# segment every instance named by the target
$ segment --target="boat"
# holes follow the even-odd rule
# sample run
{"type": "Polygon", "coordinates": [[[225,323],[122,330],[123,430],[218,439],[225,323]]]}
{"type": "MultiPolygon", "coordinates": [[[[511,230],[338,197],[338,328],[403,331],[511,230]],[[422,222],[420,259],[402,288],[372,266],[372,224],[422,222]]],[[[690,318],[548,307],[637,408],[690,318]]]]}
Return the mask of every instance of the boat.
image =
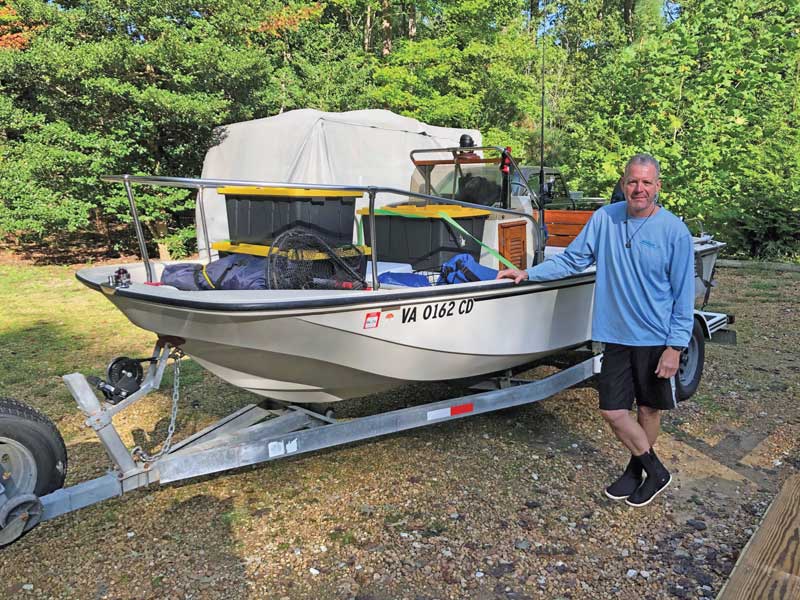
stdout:
{"type": "MultiPolygon", "coordinates": [[[[400,265],[405,272],[423,268],[436,273],[442,261],[458,249],[436,253],[433,262],[403,255],[404,243],[396,243],[378,221],[389,220],[405,234],[409,225],[422,221],[439,228],[458,246],[472,245],[474,257],[487,267],[529,266],[562,249],[547,246],[541,227],[546,209],[526,183],[509,151],[503,147],[424,149],[410,153],[416,169],[409,190],[371,186],[348,186],[221,179],[191,179],[121,175],[104,179],[125,184],[144,262],[122,266],[127,275],[122,283],[114,277],[120,265],[84,268],[76,274],[80,282],[104,294],[134,325],[179,342],[180,349],[212,373],[235,386],[275,400],[301,404],[330,403],[386,390],[411,382],[454,380],[508,371],[555,353],[586,344],[590,341],[595,269],[557,281],[516,285],[508,280],[489,280],[420,287],[381,284],[379,275],[400,265]],[[149,260],[131,189],[137,184],[220,190],[229,199],[247,199],[246,212],[276,200],[357,198],[363,205],[355,237],[364,229],[370,254],[367,289],[282,289],[186,291],[159,284],[167,264],[149,260]],[[415,219],[401,213],[427,208],[456,207],[479,215],[482,228],[474,237],[434,218],[415,219]],[[480,188],[491,196],[489,200],[462,192],[478,179],[489,183],[480,188]],[[375,203],[380,196],[401,197],[394,202],[375,203]]],[[[705,294],[712,278],[714,260],[724,244],[706,236],[695,239],[699,259],[698,294],[705,294]]],[[[219,250],[266,255],[268,246],[245,243],[253,228],[239,216],[233,240],[212,243],[219,250]]]]}

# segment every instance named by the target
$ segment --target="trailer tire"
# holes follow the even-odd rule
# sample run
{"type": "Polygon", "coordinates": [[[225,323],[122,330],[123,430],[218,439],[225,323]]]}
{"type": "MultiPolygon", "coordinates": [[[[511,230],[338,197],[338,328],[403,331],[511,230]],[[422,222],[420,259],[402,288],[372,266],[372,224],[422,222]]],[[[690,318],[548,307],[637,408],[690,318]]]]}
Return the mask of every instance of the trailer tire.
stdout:
{"type": "Polygon", "coordinates": [[[64,482],[67,468],[67,456],[63,438],[51,420],[43,414],[27,405],[13,399],[0,397],[0,459],[3,463],[2,470],[11,473],[9,482],[19,482],[19,488],[6,485],[6,495],[32,494],[41,497],[62,487],[64,482]],[[12,468],[18,471],[22,478],[16,478],[12,468]]]}
{"type": "Polygon", "coordinates": [[[704,364],[705,340],[704,332],[699,320],[695,319],[692,334],[687,349],[681,355],[679,369],[676,375],[676,389],[678,400],[683,401],[689,399],[696,391],[699,386],[703,371],[704,364]]]}

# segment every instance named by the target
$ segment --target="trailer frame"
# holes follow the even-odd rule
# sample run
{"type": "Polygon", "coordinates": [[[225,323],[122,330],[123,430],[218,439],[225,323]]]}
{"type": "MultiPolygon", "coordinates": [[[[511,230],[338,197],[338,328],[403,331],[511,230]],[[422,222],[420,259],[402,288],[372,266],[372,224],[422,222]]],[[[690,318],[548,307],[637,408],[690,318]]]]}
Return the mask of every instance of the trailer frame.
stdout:
{"type": "MultiPolygon", "coordinates": [[[[182,357],[174,338],[160,338],[156,343],[145,375],[138,390],[117,403],[101,400],[85,375],[78,373],[64,375],[63,380],[86,418],[85,425],[93,429],[111,461],[112,467],[105,475],[37,497],[30,493],[9,498],[0,483],[0,546],[10,543],[37,524],[126,493],[156,484],[165,484],[280,459],[431,425],[435,425],[489,412],[536,403],[583,382],[600,372],[603,351],[595,345],[581,347],[585,359],[539,380],[518,379],[507,373],[473,382],[470,387],[477,392],[464,396],[342,421],[297,405],[277,403],[275,408],[249,404],[174,445],[167,440],[161,453],[151,457],[127,448],[113,422],[113,417],[159,388],[170,358],[178,365],[182,357]],[[12,517],[10,507],[18,509],[12,517]]],[[[695,310],[695,318],[700,320],[706,339],[723,343],[735,343],[735,332],[726,328],[734,319],[728,315],[695,310]]],[[[177,377],[173,401],[173,423],[177,402],[177,377]]]]}

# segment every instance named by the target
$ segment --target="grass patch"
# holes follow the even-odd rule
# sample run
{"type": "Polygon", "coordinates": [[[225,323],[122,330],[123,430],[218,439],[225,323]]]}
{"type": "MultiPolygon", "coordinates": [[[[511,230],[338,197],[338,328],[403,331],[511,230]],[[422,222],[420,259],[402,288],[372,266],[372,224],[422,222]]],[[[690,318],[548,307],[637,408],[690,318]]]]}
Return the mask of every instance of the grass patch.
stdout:
{"type": "Polygon", "coordinates": [[[684,423],[681,421],[671,421],[663,420],[661,424],[661,430],[665,433],[673,435],[680,431],[680,426],[684,423]]]}
{"type": "Polygon", "coordinates": [[[228,527],[233,528],[243,525],[249,520],[250,516],[249,512],[243,509],[236,508],[220,514],[220,521],[228,527]]]}
{"type": "Polygon", "coordinates": [[[384,525],[391,527],[395,527],[399,526],[403,524],[408,520],[406,515],[404,513],[400,513],[390,512],[384,516],[384,525]]]}
{"type": "Polygon", "coordinates": [[[337,529],[330,532],[328,536],[331,542],[337,543],[341,545],[351,545],[355,543],[356,539],[355,534],[350,531],[337,529]]]}
{"type": "Polygon", "coordinates": [[[77,372],[102,374],[111,358],[118,355],[138,356],[149,355],[155,336],[132,325],[103,295],[88,289],[77,281],[71,268],[0,265],[0,303],[3,307],[3,317],[0,321],[0,387],[5,395],[13,396],[57,418],[63,415],[69,405],[69,396],[59,378],[66,373],[77,372]]]}
{"type": "Polygon", "coordinates": [[[442,535],[447,529],[447,525],[444,521],[440,520],[435,520],[430,523],[426,529],[422,532],[422,536],[426,538],[429,537],[436,537],[442,535]]]}
{"type": "MultiPolygon", "coordinates": [[[[185,359],[181,361],[180,370],[180,384],[182,388],[203,383],[205,371],[200,365],[191,360],[185,359]]],[[[162,388],[166,389],[170,389],[173,384],[173,374],[174,372],[172,362],[170,362],[164,375],[162,382],[162,388]]]]}
{"type": "Polygon", "coordinates": [[[790,303],[794,300],[789,296],[785,295],[783,290],[777,289],[779,290],[747,290],[740,295],[745,298],[750,298],[763,300],[767,300],[774,303],[790,303]]]}
{"type": "MultiPolygon", "coordinates": [[[[151,356],[156,335],[135,326],[102,294],[87,288],[75,278],[75,269],[70,267],[0,264],[0,304],[3,308],[0,322],[0,394],[22,401],[43,412],[56,422],[72,453],[74,441],[87,436],[78,407],[61,379],[63,375],[74,372],[105,377],[106,366],[115,356],[139,357],[151,356]]],[[[222,382],[189,358],[181,362],[181,392],[185,406],[179,416],[184,424],[186,417],[197,420],[197,429],[252,400],[252,395],[222,382]],[[201,408],[189,411],[188,405],[196,401],[201,408]]],[[[168,364],[160,392],[123,412],[116,420],[124,439],[130,428],[153,429],[159,416],[168,417],[168,411],[160,416],[152,401],[171,396],[173,366],[168,364]]],[[[91,455],[105,464],[106,457],[101,453],[91,455]]]]}
{"type": "Polygon", "coordinates": [[[714,303],[707,306],[705,310],[716,312],[727,312],[733,308],[733,304],[720,302],[718,303],[714,303]]]}
{"type": "Polygon", "coordinates": [[[707,394],[697,393],[691,399],[707,413],[711,416],[718,416],[732,414],[729,408],[721,404],[712,396],[707,394]]]}
{"type": "Polygon", "coordinates": [[[100,514],[100,519],[104,525],[112,525],[117,523],[119,518],[116,507],[109,508],[105,508],[100,514]]]}

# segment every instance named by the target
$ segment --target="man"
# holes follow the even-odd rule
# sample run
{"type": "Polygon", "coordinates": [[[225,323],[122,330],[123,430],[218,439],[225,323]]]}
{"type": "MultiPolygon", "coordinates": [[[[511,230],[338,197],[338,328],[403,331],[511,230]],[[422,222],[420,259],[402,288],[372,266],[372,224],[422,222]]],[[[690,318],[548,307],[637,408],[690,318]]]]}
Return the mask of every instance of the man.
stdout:
{"type": "Polygon", "coordinates": [[[660,427],[661,411],[676,407],[674,378],[678,369],[681,353],[688,344],[693,326],[694,277],[693,244],[689,231],[679,219],[656,202],[661,188],[659,163],[649,154],[637,154],[628,161],[623,176],[625,201],[599,208],[578,236],[563,252],[526,271],[508,269],[498,272],[498,278],[539,281],[553,280],[580,272],[595,262],[597,267],[592,333],[593,339],[605,344],[599,387],[601,413],[619,440],[632,454],[622,476],[605,489],[611,499],[625,499],[630,506],[645,506],[670,484],[671,476],[653,450],[660,427]],[[637,420],[630,414],[635,398],[637,406],[637,420]]]}

